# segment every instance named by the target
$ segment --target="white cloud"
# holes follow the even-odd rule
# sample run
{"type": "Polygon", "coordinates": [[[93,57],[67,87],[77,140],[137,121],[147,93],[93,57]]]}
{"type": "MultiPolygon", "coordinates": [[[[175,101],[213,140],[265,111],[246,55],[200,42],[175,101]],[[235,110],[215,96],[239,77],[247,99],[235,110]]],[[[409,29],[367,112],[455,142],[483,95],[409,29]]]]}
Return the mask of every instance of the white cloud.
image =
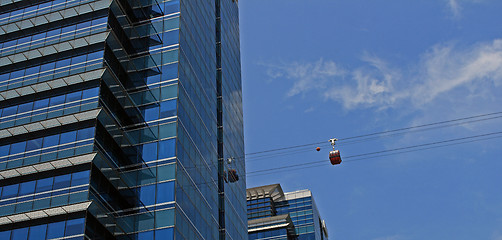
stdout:
{"type": "Polygon", "coordinates": [[[309,63],[294,62],[288,64],[272,65],[268,65],[267,75],[272,79],[283,78],[289,79],[294,81],[293,86],[288,90],[287,96],[289,97],[312,90],[320,90],[326,87],[327,81],[332,78],[344,75],[343,70],[339,68],[335,62],[331,61],[325,61],[321,59],[315,62],[309,63]]]}
{"type": "Polygon", "coordinates": [[[411,66],[392,66],[384,60],[374,56],[366,55],[362,58],[363,66],[353,69],[343,69],[337,62],[321,60],[311,63],[301,63],[297,62],[269,67],[269,77],[279,79],[286,79],[293,81],[292,86],[285,95],[289,97],[308,93],[323,96],[325,100],[333,100],[342,104],[346,109],[369,108],[383,109],[390,108],[398,108],[403,106],[419,108],[442,101],[448,101],[452,103],[470,100],[489,99],[493,100],[501,97],[500,92],[502,85],[502,39],[497,39],[490,42],[480,43],[461,50],[453,44],[446,44],[434,46],[411,66]]]}
{"type": "Polygon", "coordinates": [[[447,3],[448,7],[452,14],[454,18],[460,18],[462,14],[463,6],[461,5],[464,5],[468,3],[479,3],[484,1],[486,0],[444,0],[448,2],[447,3]]]}
{"type": "Polygon", "coordinates": [[[457,0],[448,0],[448,4],[450,8],[450,9],[455,17],[459,17],[460,15],[460,10],[461,12],[460,6],[457,0]]]}

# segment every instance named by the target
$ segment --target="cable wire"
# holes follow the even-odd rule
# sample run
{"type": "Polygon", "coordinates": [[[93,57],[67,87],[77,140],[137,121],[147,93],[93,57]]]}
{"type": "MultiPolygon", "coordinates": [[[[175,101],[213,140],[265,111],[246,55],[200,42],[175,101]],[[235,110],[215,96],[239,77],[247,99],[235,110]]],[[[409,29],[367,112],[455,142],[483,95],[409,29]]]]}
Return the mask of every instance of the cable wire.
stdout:
{"type": "MultiPolygon", "coordinates": [[[[417,151],[435,148],[444,147],[461,144],[486,140],[498,138],[502,137],[502,136],[493,136],[496,135],[502,134],[502,130],[498,132],[495,132],[452,139],[439,141],[428,143],[409,146],[385,150],[366,153],[344,157],[346,159],[357,158],[352,160],[345,160],[344,162],[358,161],[372,159],[376,157],[388,156],[398,154],[400,154],[417,151]],[[371,155],[378,155],[376,156],[372,156],[372,158],[359,158],[371,155]],[[483,139],[470,140],[474,138],[481,138],[483,139]],[[406,151],[402,150],[413,149],[406,151]],[[381,154],[383,153],[390,153],[388,154],[381,154]],[[464,141],[464,140],[469,140],[470,141],[464,141]],[[433,146],[438,145],[440,146],[433,146]]],[[[290,168],[303,167],[295,170],[303,169],[311,167],[320,167],[318,166],[309,166],[312,165],[321,164],[325,165],[326,159],[321,161],[317,161],[304,163],[285,166],[260,170],[249,172],[245,175],[252,177],[267,174],[256,174],[259,173],[275,171],[273,173],[281,172],[290,170],[290,168]]]]}
{"type": "MultiPolygon", "coordinates": [[[[502,116],[497,116],[488,118],[472,120],[471,121],[461,122],[462,121],[478,118],[485,117],[502,114],[502,112],[494,112],[490,113],[461,118],[438,122],[425,124],[414,126],[390,130],[355,136],[343,138],[339,138],[339,145],[346,145],[364,142],[374,140],[383,137],[394,136],[414,132],[424,131],[436,129],[445,127],[449,127],[478,122],[483,121],[492,120],[502,118],[502,116]],[[363,138],[363,139],[345,142],[345,141],[359,138],[363,138]],[[437,126],[440,125],[448,123],[455,123],[442,126],[437,126]],[[422,129],[419,128],[431,127],[430,128],[422,129]],[[410,131],[408,130],[419,129],[414,131],[410,131]]],[[[270,156],[278,156],[282,154],[280,153],[269,154],[269,153],[282,151],[285,150],[289,150],[297,148],[301,148],[323,144],[328,142],[324,141],[323,142],[307,143],[308,144],[295,145],[288,147],[284,147],[272,149],[245,154],[245,156],[252,156],[254,157],[250,157],[246,158],[246,161],[251,160],[257,158],[266,158],[270,156]],[[253,156],[254,155],[259,155],[257,156],[253,156]]],[[[234,159],[244,158],[242,156],[234,159]]],[[[290,154],[289,152],[284,154],[290,154]]]]}

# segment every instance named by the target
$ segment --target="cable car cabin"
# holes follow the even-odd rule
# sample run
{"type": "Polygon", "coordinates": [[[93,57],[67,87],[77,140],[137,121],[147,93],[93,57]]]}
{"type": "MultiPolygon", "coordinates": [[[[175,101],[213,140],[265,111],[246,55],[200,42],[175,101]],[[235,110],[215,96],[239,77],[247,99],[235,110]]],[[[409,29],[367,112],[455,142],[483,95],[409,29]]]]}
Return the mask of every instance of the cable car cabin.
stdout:
{"type": "Polygon", "coordinates": [[[228,172],[228,178],[231,183],[236,182],[239,180],[239,177],[235,169],[229,169],[228,172]]]}
{"type": "Polygon", "coordinates": [[[332,165],[340,164],[342,161],[340,155],[340,151],[338,150],[332,150],[334,151],[330,151],[329,156],[330,161],[332,165]]]}

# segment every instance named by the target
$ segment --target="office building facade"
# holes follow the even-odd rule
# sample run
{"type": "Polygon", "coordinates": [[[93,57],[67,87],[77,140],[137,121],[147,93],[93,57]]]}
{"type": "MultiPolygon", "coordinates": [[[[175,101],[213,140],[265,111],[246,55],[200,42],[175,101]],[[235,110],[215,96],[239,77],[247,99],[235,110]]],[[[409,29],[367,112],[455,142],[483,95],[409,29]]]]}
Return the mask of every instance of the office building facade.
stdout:
{"type": "Polygon", "coordinates": [[[268,240],[328,240],[328,232],[324,220],[321,218],[312,194],[309,190],[302,190],[284,193],[279,183],[270,185],[247,189],[248,224],[249,240],[267,239],[268,240]]]}
{"type": "Polygon", "coordinates": [[[0,5],[0,239],[139,239],[247,239],[245,191],[245,178],[236,179],[236,175],[244,175],[242,109],[239,39],[238,2],[231,0],[17,0],[1,0],[0,5]]]}

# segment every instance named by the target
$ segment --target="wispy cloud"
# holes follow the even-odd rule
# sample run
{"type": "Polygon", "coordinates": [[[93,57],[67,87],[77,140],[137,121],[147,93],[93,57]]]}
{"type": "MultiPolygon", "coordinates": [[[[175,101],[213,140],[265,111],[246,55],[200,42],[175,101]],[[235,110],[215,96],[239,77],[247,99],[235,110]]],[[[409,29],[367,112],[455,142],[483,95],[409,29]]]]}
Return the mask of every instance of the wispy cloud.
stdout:
{"type": "Polygon", "coordinates": [[[462,10],[464,9],[463,5],[465,5],[469,3],[479,3],[487,0],[445,0],[447,3],[447,5],[452,14],[454,18],[461,18],[462,14],[462,10]]]}
{"type": "Polygon", "coordinates": [[[460,12],[461,10],[460,6],[458,2],[458,0],[448,0],[448,3],[449,7],[452,12],[454,16],[454,17],[458,17],[460,16],[460,12]]]}
{"type": "Polygon", "coordinates": [[[289,97],[302,94],[312,93],[323,96],[325,100],[331,100],[341,103],[346,109],[369,108],[383,109],[400,107],[404,105],[419,108],[428,104],[432,104],[440,98],[454,99],[459,98],[500,98],[500,87],[502,87],[502,39],[497,39],[490,42],[479,43],[462,49],[452,43],[433,46],[414,63],[410,66],[393,66],[379,57],[367,54],[362,57],[363,66],[353,69],[348,69],[333,61],[321,59],[315,62],[309,63],[293,62],[268,67],[268,77],[275,79],[286,79],[293,82],[291,87],[285,95],[289,97]]]}
{"type": "Polygon", "coordinates": [[[276,65],[266,65],[269,67],[267,71],[268,76],[273,79],[282,78],[289,79],[294,81],[293,85],[287,93],[288,98],[311,90],[321,90],[326,87],[328,81],[336,77],[343,76],[345,71],[338,67],[336,63],[332,61],[325,61],[321,59],[311,63],[300,62],[284,63],[276,65]]]}

